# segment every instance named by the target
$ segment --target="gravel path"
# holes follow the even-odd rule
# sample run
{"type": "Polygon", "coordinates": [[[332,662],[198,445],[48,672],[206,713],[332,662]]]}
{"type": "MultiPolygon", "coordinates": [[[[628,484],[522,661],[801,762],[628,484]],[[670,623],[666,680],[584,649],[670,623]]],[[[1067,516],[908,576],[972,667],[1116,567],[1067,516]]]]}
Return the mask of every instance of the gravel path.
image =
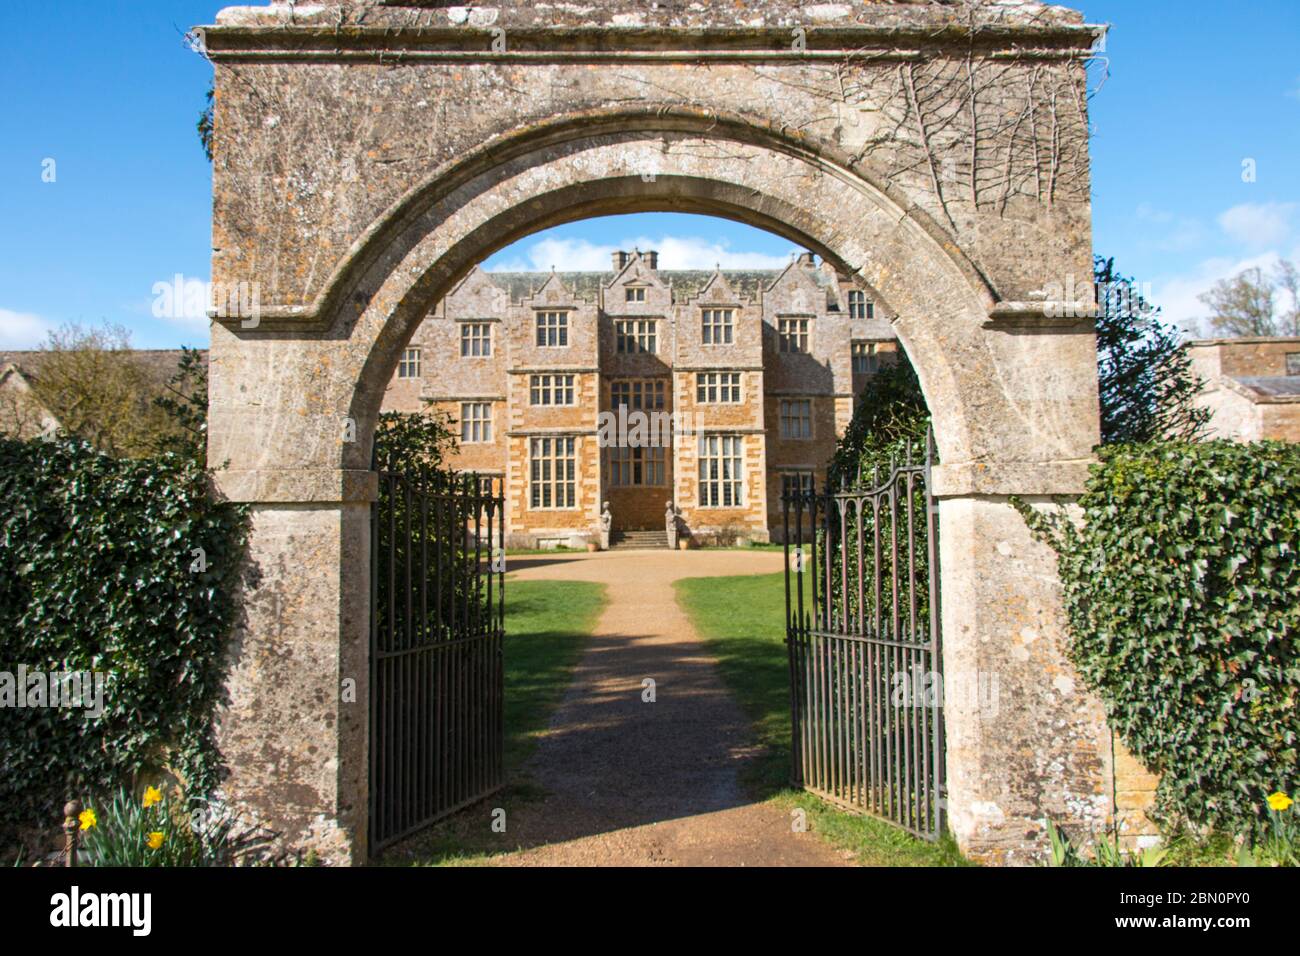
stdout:
{"type": "Polygon", "coordinates": [[[607,584],[609,601],[571,684],[526,769],[549,795],[516,811],[508,823],[511,840],[527,849],[493,858],[496,865],[847,865],[846,857],[812,833],[793,833],[789,819],[779,808],[747,800],[738,782],[738,770],[756,747],[751,727],[722,684],[712,660],[675,599],[672,583],[678,578],[776,572],[783,566],[780,552],[619,551],[590,555],[511,558],[511,571],[526,580],[587,580],[607,584]],[[654,680],[654,702],[644,701],[646,679],[654,680]]]}

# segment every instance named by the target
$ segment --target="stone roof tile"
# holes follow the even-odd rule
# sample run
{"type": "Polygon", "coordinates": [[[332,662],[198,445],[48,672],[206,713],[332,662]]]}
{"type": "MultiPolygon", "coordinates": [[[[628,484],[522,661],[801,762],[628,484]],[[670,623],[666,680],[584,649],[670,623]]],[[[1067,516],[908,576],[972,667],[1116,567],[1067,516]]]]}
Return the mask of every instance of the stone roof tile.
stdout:
{"type": "Polygon", "coordinates": [[[1288,399],[1294,397],[1300,397],[1300,376],[1281,376],[1259,377],[1231,376],[1232,380],[1260,399],[1288,399]]]}
{"type": "MultiPolygon", "coordinates": [[[[512,302],[516,304],[535,293],[550,276],[550,272],[498,272],[486,271],[485,275],[508,293],[512,302]]],[[[555,273],[561,281],[577,298],[594,304],[598,301],[599,291],[609,285],[617,274],[611,271],[592,271],[588,272],[566,271],[555,273]]],[[[782,274],[782,270],[720,270],[738,296],[757,302],[761,294],[782,274]]],[[[714,274],[714,270],[658,270],[657,274],[662,281],[672,286],[674,303],[682,303],[699,294],[714,274]]],[[[830,291],[833,285],[831,278],[822,269],[812,269],[808,273],[819,286],[830,291]]]]}

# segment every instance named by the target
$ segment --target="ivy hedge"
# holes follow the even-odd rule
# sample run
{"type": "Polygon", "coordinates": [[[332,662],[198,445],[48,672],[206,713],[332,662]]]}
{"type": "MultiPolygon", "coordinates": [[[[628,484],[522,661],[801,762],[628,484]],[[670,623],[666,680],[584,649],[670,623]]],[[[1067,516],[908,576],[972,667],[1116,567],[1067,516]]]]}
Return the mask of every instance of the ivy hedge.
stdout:
{"type": "Polygon", "coordinates": [[[1218,441],[1197,444],[1176,442],[1102,447],[1081,500],[1082,524],[1016,504],[1037,534],[1057,549],[1076,667],[1105,703],[1112,725],[1131,751],[1162,777],[1155,815],[1168,826],[1187,824],[1236,832],[1258,832],[1266,820],[1265,796],[1300,789],[1296,739],[1300,729],[1300,563],[1300,445],[1273,442],[1246,444],[1218,441]]]}
{"type": "Polygon", "coordinates": [[[247,531],[246,509],[213,498],[208,475],[193,457],[169,454],[147,459],[115,459],[75,440],[25,442],[0,438],[0,696],[14,694],[17,669],[46,673],[92,672],[103,676],[103,713],[96,717],[89,707],[18,707],[11,698],[0,711],[0,824],[49,826],[69,794],[103,794],[138,775],[164,766],[179,775],[193,796],[207,795],[219,779],[220,765],[212,737],[212,717],[223,686],[223,648],[235,618],[247,531]]]}
{"type": "Polygon", "coordinates": [[[917,374],[905,353],[899,350],[895,360],[873,375],[858,397],[852,419],[836,446],[829,468],[828,479],[831,486],[837,488],[844,482],[852,486],[870,485],[874,473],[881,481],[888,475],[891,462],[903,460],[910,442],[915,454],[923,456],[931,419],[917,374]]]}
{"type": "MultiPolygon", "coordinates": [[[[837,610],[852,619],[861,613],[869,619],[878,610],[886,619],[896,597],[904,608],[916,601],[915,632],[926,635],[930,625],[930,589],[910,583],[928,581],[929,563],[926,489],[923,482],[915,482],[910,503],[902,480],[895,487],[899,509],[897,521],[888,507],[874,513],[869,505],[840,514],[833,507],[816,538],[842,539],[850,543],[848,550],[831,548],[831,599],[837,610]],[[910,529],[915,538],[915,549],[905,549],[896,560],[887,546],[880,552],[879,565],[871,544],[874,538],[888,542],[893,534],[905,541],[910,529]],[[880,580],[878,601],[870,582],[880,580]],[[865,606],[859,609],[858,594],[863,594],[865,606]],[[864,541],[860,554],[852,542],[864,541]],[[898,595],[893,594],[895,581],[899,584],[898,595]]],[[[893,469],[910,459],[918,464],[924,460],[932,420],[915,370],[904,352],[899,351],[893,360],[870,378],[857,400],[853,416],[828,466],[828,485],[833,491],[845,487],[872,491],[890,481],[893,469]]]]}

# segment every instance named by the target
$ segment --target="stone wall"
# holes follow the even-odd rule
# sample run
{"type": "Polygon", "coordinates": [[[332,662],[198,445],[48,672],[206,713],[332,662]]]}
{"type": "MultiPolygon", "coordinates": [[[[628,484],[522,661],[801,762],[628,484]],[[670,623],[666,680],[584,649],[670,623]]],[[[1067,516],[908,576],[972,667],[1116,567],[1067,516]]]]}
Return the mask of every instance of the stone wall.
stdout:
{"type": "Polygon", "coordinates": [[[1266,439],[1300,442],[1300,337],[1247,338],[1194,341],[1189,349],[1194,371],[1205,383],[1196,403],[1211,410],[1210,436],[1248,442],[1266,439]]]}
{"type": "Polygon", "coordinates": [[[1154,806],[1159,777],[1151,772],[1135,757],[1130,753],[1116,735],[1113,740],[1114,754],[1114,823],[1123,845],[1131,849],[1142,849],[1161,841],[1160,828],[1148,814],[1154,806]]]}
{"type": "Polygon", "coordinates": [[[1237,338],[1200,340],[1190,343],[1189,350],[1194,366],[1199,373],[1205,376],[1262,377],[1285,377],[1289,375],[1300,375],[1300,337],[1243,337],[1237,338]],[[1288,361],[1288,356],[1297,356],[1288,361]]]}

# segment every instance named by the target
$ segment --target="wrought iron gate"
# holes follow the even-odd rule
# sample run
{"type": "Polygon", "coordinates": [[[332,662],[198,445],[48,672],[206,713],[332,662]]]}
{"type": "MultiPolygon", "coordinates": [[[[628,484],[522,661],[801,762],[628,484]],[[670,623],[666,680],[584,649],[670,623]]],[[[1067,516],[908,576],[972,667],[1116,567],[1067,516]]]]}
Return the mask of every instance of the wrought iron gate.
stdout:
{"type": "Polygon", "coordinates": [[[944,829],[945,784],[939,598],[937,509],[929,491],[934,442],[928,436],[923,456],[909,446],[904,461],[892,465],[888,475],[837,490],[793,489],[783,496],[786,551],[787,640],[791,690],[793,782],[833,802],[887,819],[920,836],[934,840],[944,829]]]}
{"type": "Polygon", "coordinates": [[[447,488],[425,487],[418,479],[398,473],[392,466],[379,470],[379,498],[372,508],[372,611],[370,665],[370,845],[376,851],[499,789],[503,779],[504,500],[497,480],[470,475],[457,477],[447,488]]]}

